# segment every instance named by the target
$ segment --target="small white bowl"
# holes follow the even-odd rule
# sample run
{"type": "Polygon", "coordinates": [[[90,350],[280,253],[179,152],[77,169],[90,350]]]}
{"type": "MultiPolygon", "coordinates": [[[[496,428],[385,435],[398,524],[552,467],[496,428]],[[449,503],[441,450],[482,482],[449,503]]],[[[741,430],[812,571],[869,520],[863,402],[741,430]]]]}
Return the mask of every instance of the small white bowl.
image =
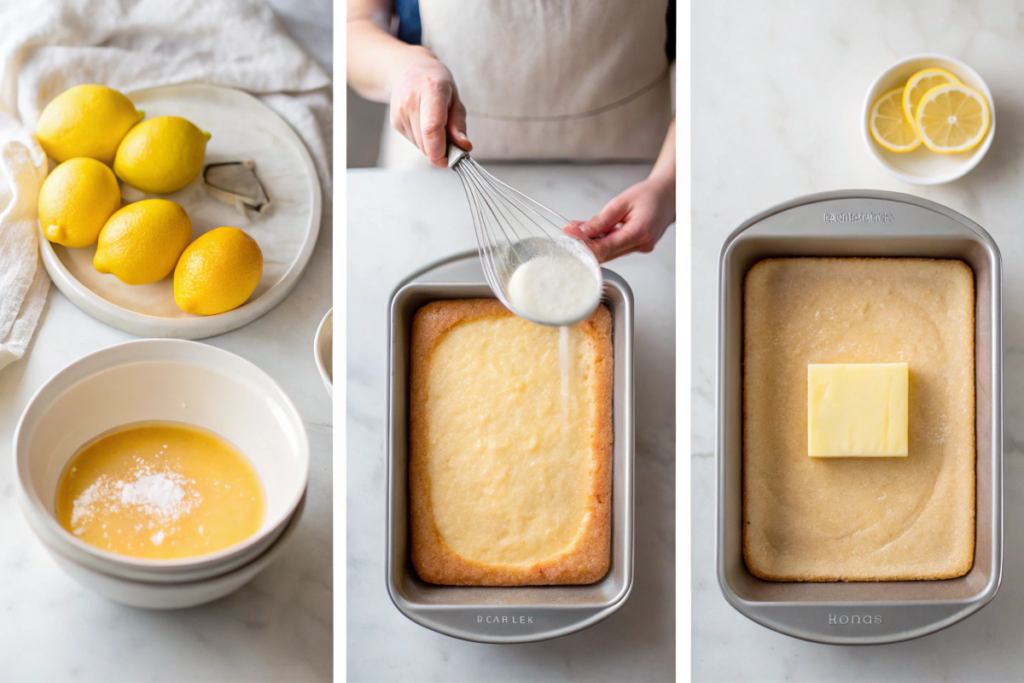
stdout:
{"type": "Polygon", "coordinates": [[[253,561],[225,574],[204,580],[169,584],[131,581],[95,571],[55,553],[51,553],[59,566],[72,578],[85,587],[114,602],[140,608],[164,610],[188,608],[214,601],[235,592],[253,579],[278,557],[297,526],[304,507],[304,500],[277,541],[265,552],[253,561]]]}
{"type": "Polygon", "coordinates": [[[937,54],[921,54],[905,58],[895,63],[876,78],[868,90],[864,100],[860,124],[863,139],[872,157],[891,174],[902,181],[918,185],[933,185],[950,182],[960,178],[977,166],[990,147],[995,133],[995,107],[992,95],[986,83],[976,71],[961,61],[937,54]],[[873,140],[869,128],[869,114],[874,102],[887,91],[902,86],[916,72],[927,67],[940,67],[952,73],[963,83],[981,92],[986,98],[990,111],[991,121],[987,135],[979,146],[965,152],[953,154],[937,154],[922,145],[915,150],[905,153],[895,153],[884,149],[873,140]]]}
{"type": "Polygon", "coordinates": [[[128,580],[178,582],[211,578],[245,565],[264,553],[284,531],[306,490],[309,473],[309,445],[302,419],[291,401],[265,372],[235,354],[205,344],[179,340],[140,340],[120,344],[83,357],[57,373],[30,400],[13,435],[18,497],[31,527],[50,550],[89,569],[128,580]],[[255,467],[266,493],[266,516],[262,528],[250,538],[220,551],[178,560],[152,560],[115,555],[85,543],[61,527],[54,514],[58,481],[68,461],[82,445],[102,433],[123,425],[152,419],[187,423],[213,431],[237,446],[255,467]]]}
{"type": "Polygon", "coordinates": [[[328,312],[322,320],[317,330],[314,340],[314,357],[319,371],[329,395],[333,397],[333,307],[328,312]]]}

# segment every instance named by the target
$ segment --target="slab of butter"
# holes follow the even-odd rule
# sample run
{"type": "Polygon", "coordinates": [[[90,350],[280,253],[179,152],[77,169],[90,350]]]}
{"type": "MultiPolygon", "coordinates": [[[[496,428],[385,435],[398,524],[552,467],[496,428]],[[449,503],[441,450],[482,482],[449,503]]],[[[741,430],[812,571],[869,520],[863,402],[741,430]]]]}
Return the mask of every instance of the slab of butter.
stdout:
{"type": "Polygon", "coordinates": [[[812,457],[906,457],[908,453],[908,365],[904,362],[878,364],[808,364],[808,455],[812,457]]]}

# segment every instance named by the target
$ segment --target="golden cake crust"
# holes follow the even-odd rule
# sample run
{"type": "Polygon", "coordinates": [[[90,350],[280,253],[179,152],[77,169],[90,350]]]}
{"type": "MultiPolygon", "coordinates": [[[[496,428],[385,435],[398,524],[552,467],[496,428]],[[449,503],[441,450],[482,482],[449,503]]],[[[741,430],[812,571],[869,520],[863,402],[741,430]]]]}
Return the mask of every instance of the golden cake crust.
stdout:
{"type": "Polygon", "coordinates": [[[758,578],[777,581],[873,581],[943,579],[964,576],[973,565],[975,522],[974,283],[972,270],[962,261],[902,258],[778,258],[759,261],[747,272],[744,289],[743,551],[748,569],[758,578]],[[810,363],[870,363],[908,362],[910,371],[909,455],[904,458],[812,458],[807,455],[806,365],[810,363]]]}
{"type": "Polygon", "coordinates": [[[410,492],[411,556],[414,567],[421,578],[430,583],[446,585],[510,586],[595,583],[606,575],[610,565],[611,523],[612,424],[612,397],[613,363],[611,336],[611,316],[603,305],[578,326],[587,340],[591,362],[588,383],[591,400],[591,467],[582,529],[567,550],[543,561],[531,564],[501,565],[485,564],[462,557],[447,546],[437,529],[432,511],[428,467],[426,404],[428,400],[427,379],[433,351],[444,335],[461,323],[488,317],[513,315],[495,299],[436,300],[421,307],[414,317],[411,343],[409,488],[410,492]]]}

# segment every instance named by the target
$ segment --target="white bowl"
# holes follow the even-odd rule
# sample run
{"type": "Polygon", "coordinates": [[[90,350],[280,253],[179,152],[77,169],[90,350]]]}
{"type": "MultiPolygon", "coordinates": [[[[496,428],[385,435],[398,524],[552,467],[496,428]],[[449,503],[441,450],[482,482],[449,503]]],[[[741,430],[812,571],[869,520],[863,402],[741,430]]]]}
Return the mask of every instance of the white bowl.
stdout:
{"type": "Polygon", "coordinates": [[[329,395],[333,396],[333,307],[328,312],[322,320],[317,330],[314,340],[314,355],[316,363],[329,395]]]}
{"type": "MultiPolygon", "coordinates": [[[[183,564],[139,568],[135,567],[112,566],[86,560],[79,553],[69,550],[62,537],[56,533],[37,516],[30,513],[26,508],[25,499],[21,497],[22,508],[30,527],[42,541],[44,547],[57,561],[64,568],[67,562],[97,575],[150,585],[175,585],[180,583],[205,581],[234,571],[259,557],[277,542],[294,519],[296,513],[290,514],[279,527],[274,529],[258,542],[236,553],[229,554],[214,562],[202,562],[206,556],[195,557],[196,563],[191,565],[183,564]]],[[[161,561],[150,561],[157,564],[161,561]]]]}
{"type": "Polygon", "coordinates": [[[247,564],[266,551],[283,531],[306,491],[309,473],[309,445],[302,419],[288,397],[266,373],[237,355],[200,343],[178,340],[140,340],[120,344],[89,355],[64,368],[39,389],[22,414],[13,439],[18,497],[31,527],[49,549],[92,570],[130,580],[175,582],[209,578],[247,564]],[[123,425],[148,420],[180,421],[213,431],[234,444],[248,457],[260,477],[266,496],[266,518],[258,532],[242,542],[216,552],[179,560],[151,560],[112,554],[83,542],[60,526],[55,517],[55,497],[60,475],[69,460],[84,443],[100,434],[123,425]]]}
{"type": "Polygon", "coordinates": [[[934,185],[953,181],[963,176],[974,168],[986,154],[991,145],[995,132],[996,119],[994,102],[988,86],[978,73],[961,61],[937,54],[921,54],[905,58],[895,63],[876,78],[868,90],[864,100],[860,126],[863,139],[872,157],[893,176],[905,182],[920,185],[934,185]],[[932,152],[922,145],[912,152],[896,153],[884,149],[873,140],[869,128],[869,114],[874,102],[887,91],[902,86],[915,72],[928,67],[940,67],[952,73],[963,83],[981,92],[986,98],[990,111],[991,121],[987,135],[980,145],[971,150],[954,154],[940,154],[932,152]]]}
{"type": "Polygon", "coordinates": [[[225,574],[203,580],[169,584],[131,581],[95,571],[57,554],[52,554],[58,564],[66,573],[83,586],[114,602],[140,608],[165,610],[186,608],[208,603],[226,596],[236,591],[253,579],[278,557],[297,526],[304,504],[304,499],[284,531],[275,543],[261,555],[253,561],[225,574]]]}

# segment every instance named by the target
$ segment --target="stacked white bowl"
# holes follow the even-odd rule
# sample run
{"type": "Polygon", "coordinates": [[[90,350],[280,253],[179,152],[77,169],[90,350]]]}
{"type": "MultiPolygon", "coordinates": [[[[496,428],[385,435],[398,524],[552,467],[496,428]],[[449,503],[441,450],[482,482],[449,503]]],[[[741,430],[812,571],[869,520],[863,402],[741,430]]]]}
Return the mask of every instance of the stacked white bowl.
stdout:
{"type": "Polygon", "coordinates": [[[333,307],[327,313],[319,325],[314,340],[314,356],[317,367],[329,395],[333,397],[333,307]]]}
{"type": "Polygon", "coordinates": [[[117,345],[89,355],[64,368],[40,389],[28,404],[15,432],[14,449],[19,499],[29,524],[59,565],[76,580],[110,599],[135,606],[162,609],[188,607],[223,597],[251,580],[278,555],[301,516],[309,474],[309,445],[303,422],[292,402],[266,373],[237,355],[202,343],[178,340],[140,340],[117,345]],[[82,445],[103,433],[127,424],[154,420],[186,423],[213,431],[239,448],[251,461],[264,487],[267,508],[264,523],[258,532],[242,542],[213,553],[178,560],[151,560],[112,554],[85,543],[59,525],[55,515],[56,486],[67,463],[82,445]]]}

